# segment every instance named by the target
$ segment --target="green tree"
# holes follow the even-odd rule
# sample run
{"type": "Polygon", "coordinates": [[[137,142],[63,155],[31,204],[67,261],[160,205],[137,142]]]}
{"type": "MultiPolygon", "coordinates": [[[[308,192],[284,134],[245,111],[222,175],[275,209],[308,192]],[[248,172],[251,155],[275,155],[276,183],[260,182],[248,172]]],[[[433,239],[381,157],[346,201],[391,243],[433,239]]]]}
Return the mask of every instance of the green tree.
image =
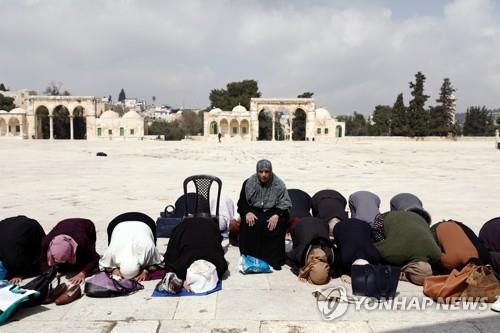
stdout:
{"type": "Polygon", "coordinates": [[[392,108],[391,127],[391,135],[398,136],[408,136],[408,125],[407,112],[407,108],[404,104],[403,95],[401,92],[397,97],[397,98],[392,108]]]}
{"type": "Polygon", "coordinates": [[[297,96],[297,98],[312,98],[314,94],[313,92],[305,92],[297,96]]]}
{"type": "Polygon", "coordinates": [[[156,101],[156,96],[152,96],[152,100],[153,104],[154,105],[156,101]]]}
{"type": "Polygon", "coordinates": [[[439,98],[435,101],[439,104],[435,108],[430,108],[429,113],[429,126],[430,134],[433,135],[445,136],[449,133],[453,131],[453,122],[455,110],[455,98],[453,94],[456,90],[451,84],[449,78],[445,78],[440,89],[440,93],[439,98]]]}
{"type": "Polygon", "coordinates": [[[6,97],[2,94],[0,94],[0,110],[9,111],[15,108],[16,107],[14,103],[14,98],[10,97],[6,97]]]}
{"type": "Polygon", "coordinates": [[[185,135],[186,135],[179,122],[177,121],[168,122],[164,121],[153,121],[149,127],[148,132],[151,135],[159,135],[157,136],[163,135],[165,140],[172,141],[176,141],[184,139],[185,135]]]}
{"type": "Polygon", "coordinates": [[[198,135],[203,134],[203,116],[202,112],[196,113],[190,110],[184,110],[179,120],[178,121],[180,126],[186,135],[198,135]]]}
{"type": "Polygon", "coordinates": [[[389,136],[391,133],[391,126],[392,108],[387,105],[377,105],[373,113],[372,117],[373,125],[369,126],[369,134],[377,136],[389,136]]]}
{"type": "Polygon", "coordinates": [[[408,123],[409,127],[408,134],[411,136],[424,136],[428,134],[428,113],[425,109],[425,104],[429,96],[424,94],[424,85],[426,77],[419,71],[415,76],[415,82],[409,82],[410,89],[412,89],[411,94],[414,98],[409,102],[408,115],[408,123]]]}
{"type": "Polygon", "coordinates": [[[269,112],[264,111],[260,112],[258,116],[259,128],[259,133],[258,140],[262,141],[265,140],[271,140],[272,138],[272,116],[270,112],[269,112]]]}
{"type": "Polygon", "coordinates": [[[223,110],[230,110],[237,105],[241,105],[248,109],[250,108],[250,99],[254,97],[259,97],[262,95],[259,91],[257,81],[253,80],[244,80],[239,82],[232,82],[227,84],[225,89],[213,89],[209,96],[212,108],[219,108],[223,110]]]}
{"type": "Polygon", "coordinates": [[[473,106],[468,108],[466,113],[465,120],[463,128],[463,134],[466,136],[490,136],[494,135],[495,128],[495,124],[492,117],[491,111],[484,106],[481,107],[477,106],[473,106]]]}
{"type": "Polygon", "coordinates": [[[0,91],[5,91],[3,92],[7,91],[8,91],[8,90],[3,83],[0,83],[0,91]]]}
{"type": "Polygon", "coordinates": [[[346,136],[364,136],[368,135],[368,124],[365,117],[361,114],[360,114],[355,111],[352,116],[340,116],[336,117],[338,121],[345,122],[346,128],[346,136]]]}
{"type": "Polygon", "coordinates": [[[125,99],[126,99],[126,95],[124,89],[122,88],[119,94],[118,99],[119,102],[124,103],[125,99]]]}
{"type": "Polygon", "coordinates": [[[296,141],[302,141],[306,140],[306,135],[305,131],[306,127],[306,120],[307,116],[304,110],[296,110],[293,116],[292,123],[292,139],[296,141]]]}

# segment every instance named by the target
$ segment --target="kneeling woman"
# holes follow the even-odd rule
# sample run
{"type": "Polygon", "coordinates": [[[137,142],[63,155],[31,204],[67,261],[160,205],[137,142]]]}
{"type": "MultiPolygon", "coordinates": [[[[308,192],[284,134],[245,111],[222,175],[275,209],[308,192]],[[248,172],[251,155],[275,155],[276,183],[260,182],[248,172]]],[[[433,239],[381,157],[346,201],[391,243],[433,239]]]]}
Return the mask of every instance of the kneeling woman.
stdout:
{"type": "MultiPolygon", "coordinates": [[[[205,287],[210,286],[210,290],[214,287],[213,283],[215,283],[223,277],[228,268],[228,264],[224,257],[224,251],[221,244],[222,238],[218,224],[213,220],[209,218],[194,217],[184,219],[173,231],[166,250],[165,257],[165,267],[175,273],[174,279],[179,279],[184,282],[184,287],[196,293],[209,291],[205,287]]],[[[179,282],[170,287],[165,286],[164,290],[172,292],[177,292],[183,284],[179,282]]]]}
{"type": "Polygon", "coordinates": [[[44,237],[45,233],[41,225],[36,221],[25,216],[18,216],[5,219],[0,222],[0,280],[7,279],[14,283],[19,283],[22,279],[37,275],[40,271],[41,244],[44,237]]]}
{"type": "Polygon", "coordinates": [[[301,281],[319,285],[328,283],[334,272],[334,256],[333,245],[329,238],[329,233],[328,224],[318,218],[310,217],[305,217],[292,227],[291,233],[293,245],[292,249],[287,254],[289,264],[293,273],[297,275],[301,281]]]}
{"type": "Polygon", "coordinates": [[[45,238],[42,244],[41,268],[43,272],[51,266],[57,265],[58,269],[66,273],[79,272],[68,280],[75,285],[84,282],[85,277],[90,276],[97,268],[99,257],[95,249],[96,243],[96,230],[93,222],[87,219],[76,218],[62,220],[53,228],[45,238]]]}
{"type": "Polygon", "coordinates": [[[249,255],[265,261],[275,269],[280,269],[285,262],[286,257],[285,252],[285,239],[286,229],[289,218],[289,210],[292,205],[284,182],[273,173],[271,162],[267,160],[262,160],[257,163],[256,170],[257,172],[244,181],[238,202],[238,211],[242,221],[240,226],[239,245],[241,255],[249,255]]]}
{"type": "Polygon", "coordinates": [[[156,247],[155,241],[156,229],[154,221],[147,215],[140,213],[125,213],[115,218],[107,227],[109,245],[99,263],[101,269],[111,270],[114,275],[121,276],[125,278],[141,281],[146,280],[150,270],[156,269],[156,265],[161,263],[163,259],[156,247]]]}

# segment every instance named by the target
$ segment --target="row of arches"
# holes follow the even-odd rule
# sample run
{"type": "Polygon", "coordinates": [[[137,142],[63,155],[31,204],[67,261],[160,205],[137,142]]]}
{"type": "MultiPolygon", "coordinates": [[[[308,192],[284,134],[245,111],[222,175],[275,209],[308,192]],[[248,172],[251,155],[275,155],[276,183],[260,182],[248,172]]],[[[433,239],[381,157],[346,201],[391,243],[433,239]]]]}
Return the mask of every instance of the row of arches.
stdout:
{"type": "Polygon", "coordinates": [[[234,137],[238,136],[245,137],[250,135],[250,122],[246,119],[239,120],[235,119],[227,120],[229,119],[222,118],[219,123],[213,120],[210,124],[210,134],[216,134],[220,133],[224,136],[234,137]]]}
{"type": "Polygon", "coordinates": [[[87,127],[87,123],[85,115],[85,109],[81,106],[75,107],[71,113],[63,104],[55,107],[51,114],[46,106],[38,106],[35,112],[35,135],[37,139],[86,139],[87,127]]]}
{"type": "Polygon", "coordinates": [[[17,117],[11,117],[7,122],[4,118],[0,118],[0,136],[20,136],[22,132],[21,126],[22,126],[21,122],[20,121],[17,117]]]}

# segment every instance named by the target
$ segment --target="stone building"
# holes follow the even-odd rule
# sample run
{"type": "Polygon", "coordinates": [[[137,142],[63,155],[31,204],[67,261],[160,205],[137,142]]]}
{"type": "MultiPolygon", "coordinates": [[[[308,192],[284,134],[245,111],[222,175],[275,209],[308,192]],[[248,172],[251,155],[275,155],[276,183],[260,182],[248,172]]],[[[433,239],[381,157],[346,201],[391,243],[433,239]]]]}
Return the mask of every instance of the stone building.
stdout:
{"type": "Polygon", "coordinates": [[[15,98],[15,104],[19,107],[10,111],[0,110],[0,137],[16,137],[24,139],[94,139],[100,137],[107,137],[120,136],[124,138],[142,138],[144,134],[144,118],[134,111],[130,111],[121,117],[107,113],[112,111],[104,112],[105,105],[101,98],[90,96],[46,96],[30,95],[25,89],[17,92],[9,92],[10,96],[15,98]],[[108,134],[110,129],[112,134],[108,134]]]}
{"type": "Polygon", "coordinates": [[[259,136],[259,127],[261,136],[263,132],[261,122],[266,121],[271,122],[271,133],[266,136],[272,140],[299,140],[315,140],[323,141],[345,136],[345,122],[339,122],[324,108],[316,109],[313,98],[280,99],[276,98],[252,98],[250,104],[250,111],[240,104],[230,111],[226,111],[216,108],[204,114],[204,138],[215,140],[220,132],[224,139],[250,141],[263,140],[259,136]],[[281,125],[278,129],[276,123],[281,125]]]}

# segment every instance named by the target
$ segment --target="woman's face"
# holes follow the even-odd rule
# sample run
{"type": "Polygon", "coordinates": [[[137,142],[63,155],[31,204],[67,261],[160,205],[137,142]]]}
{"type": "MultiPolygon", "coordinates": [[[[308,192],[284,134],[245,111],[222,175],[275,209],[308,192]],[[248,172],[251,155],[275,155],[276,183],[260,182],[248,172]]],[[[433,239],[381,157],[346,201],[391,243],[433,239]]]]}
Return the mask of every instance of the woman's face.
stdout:
{"type": "Polygon", "coordinates": [[[257,174],[258,176],[259,181],[263,184],[265,184],[269,181],[270,177],[270,171],[265,169],[261,170],[259,170],[257,174]]]}

